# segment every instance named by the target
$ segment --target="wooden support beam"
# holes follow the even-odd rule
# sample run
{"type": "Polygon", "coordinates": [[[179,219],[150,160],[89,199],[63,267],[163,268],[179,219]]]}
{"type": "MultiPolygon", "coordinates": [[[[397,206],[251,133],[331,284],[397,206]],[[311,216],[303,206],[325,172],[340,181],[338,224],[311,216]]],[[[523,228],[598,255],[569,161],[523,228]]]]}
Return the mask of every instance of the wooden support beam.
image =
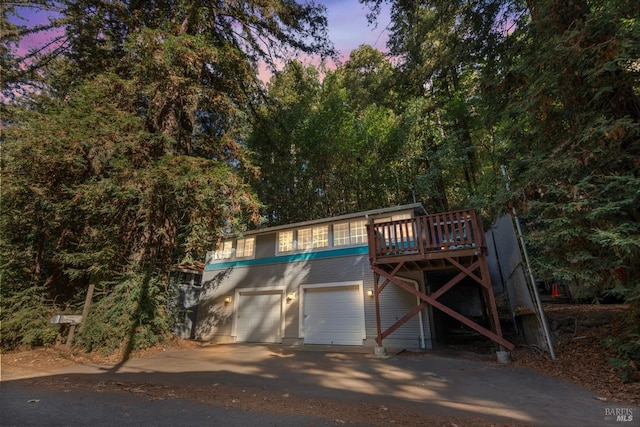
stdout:
{"type": "MultiPolygon", "coordinates": [[[[393,270],[390,274],[391,276],[395,276],[398,272],[404,265],[405,264],[404,262],[400,262],[393,270]]],[[[375,292],[377,293],[380,292],[388,285],[389,281],[387,278],[383,283],[383,284],[379,286],[379,291],[375,292]]]]}
{"type": "Polygon", "coordinates": [[[471,265],[467,268],[452,258],[445,258],[458,269],[469,277],[473,279],[481,285],[484,286],[482,278],[476,276],[473,272],[480,267],[480,257],[471,265]]]}
{"type": "Polygon", "coordinates": [[[458,283],[466,276],[463,272],[461,272],[444,285],[430,296],[434,299],[440,298],[439,297],[458,283]]]}
{"type": "MultiPolygon", "coordinates": [[[[374,272],[400,287],[410,293],[416,296],[425,302],[438,309],[490,339],[500,345],[510,350],[514,349],[514,345],[502,337],[500,328],[498,327],[495,333],[487,329],[461,314],[455,311],[441,303],[434,298],[419,291],[405,282],[376,266],[372,266],[374,272]]],[[[492,303],[490,302],[497,317],[497,312],[495,309],[495,299],[492,303]]],[[[386,331],[378,335],[380,340],[378,343],[380,345],[382,340],[382,336],[386,331]]],[[[376,315],[380,316],[378,310],[376,315]]],[[[409,320],[405,319],[403,323],[409,320]]],[[[397,325],[396,328],[401,325],[397,325]]]]}
{"type": "MultiPolygon", "coordinates": [[[[376,318],[377,334],[376,341],[379,346],[383,345],[382,344],[382,337],[381,318],[380,314],[379,293],[380,292],[379,283],[380,275],[374,271],[374,297],[376,314],[376,318]]],[[[386,280],[385,284],[389,282],[386,280]]]]}
{"type": "Polygon", "coordinates": [[[76,326],[76,324],[75,323],[70,325],[66,343],[65,346],[67,349],[71,348],[71,345],[74,337],[76,326]]]}
{"type": "Polygon", "coordinates": [[[423,304],[418,305],[384,332],[380,324],[380,293],[389,283],[393,283],[418,297],[421,301],[438,309],[508,349],[512,349],[514,345],[503,339],[488,267],[486,261],[487,248],[482,224],[474,210],[464,210],[428,215],[422,217],[377,223],[369,222],[367,229],[370,264],[374,272],[377,326],[378,330],[376,341],[381,345],[382,340],[420,311],[423,304]],[[465,278],[469,277],[480,285],[492,331],[487,329],[441,303],[437,299],[465,278]],[[403,282],[395,276],[401,269],[426,271],[453,268],[459,270],[458,274],[429,297],[403,282]],[[384,277],[384,282],[380,285],[380,277],[384,277]]]}
{"type": "Polygon", "coordinates": [[[489,330],[485,328],[464,316],[445,306],[437,301],[434,301],[430,303],[434,307],[440,310],[473,329],[490,339],[496,343],[509,350],[513,350],[515,346],[500,335],[489,330]]]}
{"type": "Polygon", "coordinates": [[[400,319],[396,321],[393,325],[386,329],[381,335],[381,340],[388,336],[405,323],[422,310],[428,305],[425,301],[418,305],[404,316],[400,319]]]}
{"type": "MultiPolygon", "coordinates": [[[[494,294],[492,284],[490,278],[490,274],[487,262],[484,254],[480,256],[482,260],[480,268],[481,268],[481,275],[484,280],[484,287],[486,291],[486,298],[488,298],[489,304],[489,308],[491,311],[490,316],[493,320],[493,325],[495,330],[497,334],[502,335],[501,327],[494,294]]],[[[513,348],[507,348],[510,350],[513,348]]]]}

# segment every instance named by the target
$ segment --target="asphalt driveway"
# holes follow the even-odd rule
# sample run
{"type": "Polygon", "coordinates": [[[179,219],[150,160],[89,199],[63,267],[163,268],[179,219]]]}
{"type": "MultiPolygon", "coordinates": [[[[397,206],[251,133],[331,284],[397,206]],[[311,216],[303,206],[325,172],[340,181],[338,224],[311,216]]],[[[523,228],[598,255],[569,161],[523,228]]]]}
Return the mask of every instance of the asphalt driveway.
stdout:
{"type": "MultiPolygon", "coordinates": [[[[168,351],[144,358],[133,359],[117,365],[74,365],[59,370],[55,376],[61,379],[75,378],[87,381],[143,384],[167,388],[188,385],[199,390],[208,390],[212,387],[227,387],[257,399],[264,393],[303,402],[313,399],[325,402],[328,411],[331,402],[342,405],[367,405],[371,408],[409,411],[429,417],[455,417],[459,420],[479,420],[504,424],[551,426],[640,426],[640,408],[598,400],[595,394],[580,387],[541,375],[528,369],[501,364],[431,356],[375,357],[370,351],[350,348],[292,348],[278,345],[231,344],[205,346],[188,350],[168,351]],[[632,416],[624,421],[616,417],[621,413],[632,416]]],[[[267,421],[266,415],[257,425],[291,425],[284,417],[281,424],[267,421]]],[[[238,399],[230,395],[225,408],[233,410],[238,399]]],[[[3,394],[7,392],[10,383],[3,383],[3,394]]],[[[293,424],[305,423],[302,418],[293,424]]],[[[3,398],[3,407],[9,403],[3,398]]]]}

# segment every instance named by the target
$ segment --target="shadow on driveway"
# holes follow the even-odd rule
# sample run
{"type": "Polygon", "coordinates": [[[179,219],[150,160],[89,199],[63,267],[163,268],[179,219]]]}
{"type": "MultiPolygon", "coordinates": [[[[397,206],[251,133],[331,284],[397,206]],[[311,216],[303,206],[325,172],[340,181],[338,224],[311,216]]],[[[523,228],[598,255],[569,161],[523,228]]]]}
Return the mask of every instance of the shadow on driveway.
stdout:
{"type": "MultiPolygon", "coordinates": [[[[428,355],[381,358],[348,349],[317,348],[321,351],[276,345],[228,344],[165,352],[115,365],[74,365],[59,370],[56,375],[37,379],[3,382],[3,395],[11,386],[30,387],[66,392],[77,391],[101,393],[104,397],[119,390],[160,406],[172,401],[190,404],[215,405],[218,410],[245,412],[253,425],[314,425],[352,423],[367,425],[419,425],[446,420],[464,425],[497,423],[513,425],[568,426],[639,426],[640,408],[596,400],[594,394],[580,387],[538,374],[530,370],[501,364],[446,358],[428,355]],[[634,419],[620,424],[612,415],[616,409],[629,409],[634,419]],[[310,418],[292,420],[294,414],[310,418]]],[[[242,417],[238,425],[250,421],[242,417]]]]}

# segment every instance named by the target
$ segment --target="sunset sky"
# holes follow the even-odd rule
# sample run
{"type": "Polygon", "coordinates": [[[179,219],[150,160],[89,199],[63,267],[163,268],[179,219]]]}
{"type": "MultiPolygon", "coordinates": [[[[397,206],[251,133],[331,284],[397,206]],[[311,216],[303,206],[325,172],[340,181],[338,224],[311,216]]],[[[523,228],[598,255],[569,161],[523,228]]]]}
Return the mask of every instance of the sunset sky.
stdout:
{"type": "Polygon", "coordinates": [[[385,5],[378,18],[378,25],[375,29],[368,25],[366,17],[367,9],[356,0],[319,0],[319,3],[323,4],[327,7],[327,12],[330,35],[331,39],[342,55],[348,57],[351,50],[355,49],[362,44],[368,44],[380,50],[386,50],[387,32],[385,28],[389,23],[389,8],[385,5]]]}
{"type": "MultiPolygon", "coordinates": [[[[326,6],[330,33],[330,37],[343,59],[348,58],[350,52],[362,44],[367,44],[384,51],[387,38],[387,32],[385,28],[389,23],[389,7],[384,7],[378,19],[378,25],[375,29],[368,25],[366,18],[367,9],[356,0],[317,0],[326,6]]],[[[32,26],[46,23],[48,19],[48,14],[44,12],[36,13],[28,10],[25,15],[25,20],[18,23],[32,26]]],[[[38,35],[27,39],[21,50],[38,46],[42,41],[43,35],[38,35]]]]}

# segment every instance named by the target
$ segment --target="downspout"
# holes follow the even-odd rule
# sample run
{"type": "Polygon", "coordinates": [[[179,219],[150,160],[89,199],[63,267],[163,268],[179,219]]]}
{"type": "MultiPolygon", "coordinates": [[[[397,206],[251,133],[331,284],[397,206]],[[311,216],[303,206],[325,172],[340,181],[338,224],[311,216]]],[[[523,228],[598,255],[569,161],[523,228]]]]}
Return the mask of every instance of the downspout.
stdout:
{"type": "MultiPolygon", "coordinates": [[[[425,338],[423,318],[423,314],[422,310],[418,312],[420,329],[421,349],[424,350],[426,349],[426,343],[425,338]]],[[[398,276],[396,276],[400,279],[406,282],[413,284],[418,292],[420,292],[419,284],[416,280],[398,276]]],[[[418,297],[416,297],[417,306],[421,304],[421,299],[418,297]]]]}

